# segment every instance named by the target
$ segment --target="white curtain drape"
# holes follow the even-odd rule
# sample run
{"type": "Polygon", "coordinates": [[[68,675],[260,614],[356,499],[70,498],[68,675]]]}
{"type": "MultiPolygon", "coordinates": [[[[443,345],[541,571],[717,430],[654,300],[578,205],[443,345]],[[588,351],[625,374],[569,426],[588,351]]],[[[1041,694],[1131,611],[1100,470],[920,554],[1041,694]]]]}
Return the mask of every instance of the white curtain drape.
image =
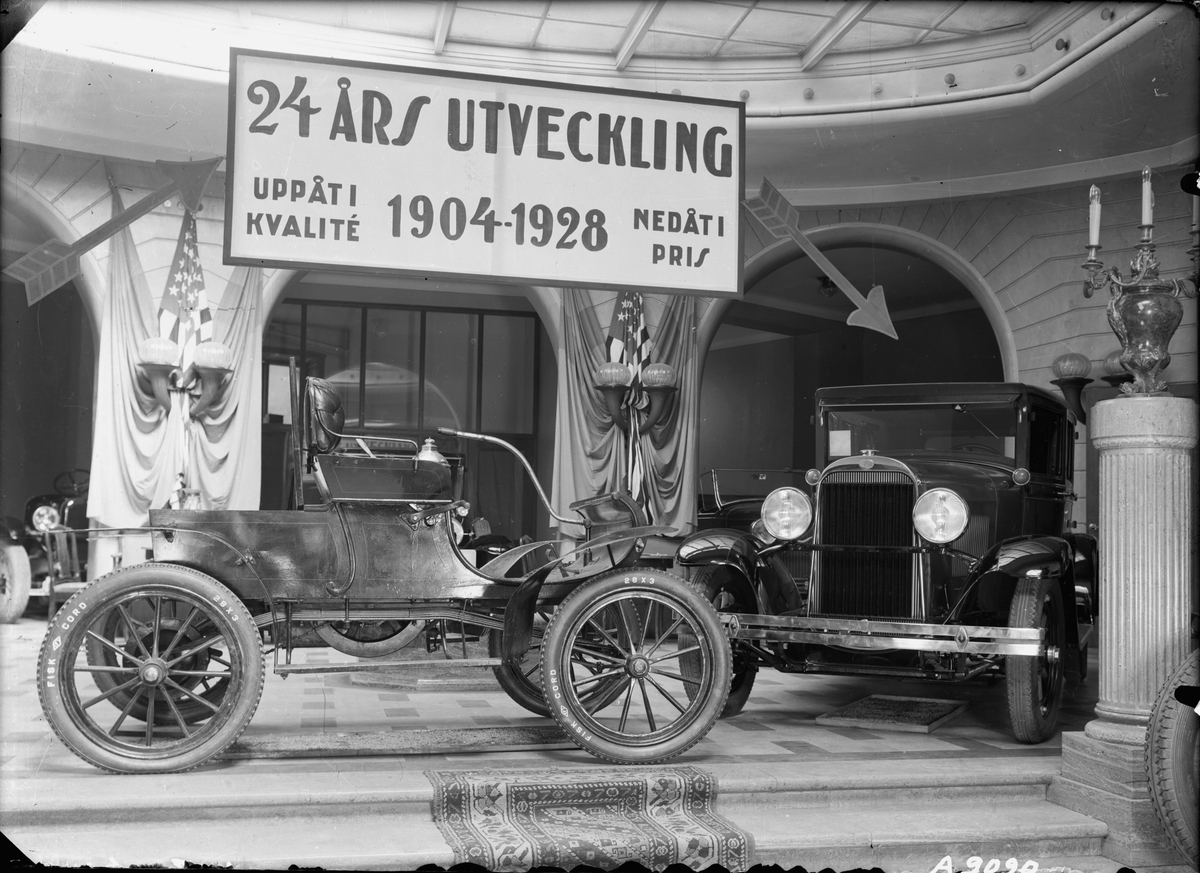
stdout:
{"type": "MultiPolygon", "coordinates": [[[[187,423],[190,398],[175,391],[170,413],[164,412],[138,378],[139,348],[146,338],[158,335],[159,325],[153,309],[153,301],[130,231],[123,227],[110,241],[109,291],[102,316],[97,382],[98,389],[87,515],[103,527],[135,527],[147,524],[149,509],[167,505],[186,458],[195,486],[201,490],[201,508],[257,509],[259,503],[260,477],[246,473],[256,469],[261,442],[261,395],[259,305],[262,283],[262,269],[241,267],[234,271],[213,314],[213,338],[233,351],[233,371],[225,395],[206,412],[202,421],[187,423]]],[[[113,188],[113,211],[118,215],[122,208],[118,193],[113,188]]]]}

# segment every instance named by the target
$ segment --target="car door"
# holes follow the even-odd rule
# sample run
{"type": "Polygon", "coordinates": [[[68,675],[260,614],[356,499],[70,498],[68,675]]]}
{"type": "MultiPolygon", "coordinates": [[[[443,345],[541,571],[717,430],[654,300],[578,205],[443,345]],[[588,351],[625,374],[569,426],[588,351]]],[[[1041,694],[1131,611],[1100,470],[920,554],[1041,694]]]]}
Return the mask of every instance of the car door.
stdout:
{"type": "Polygon", "coordinates": [[[1073,443],[1068,434],[1069,424],[1064,411],[1035,401],[1030,404],[1029,423],[1028,468],[1032,477],[1026,489],[1024,517],[1024,533],[1061,536],[1064,532],[1065,516],[1073,499],[1071,492],[1071,455],[1073,443]]]}

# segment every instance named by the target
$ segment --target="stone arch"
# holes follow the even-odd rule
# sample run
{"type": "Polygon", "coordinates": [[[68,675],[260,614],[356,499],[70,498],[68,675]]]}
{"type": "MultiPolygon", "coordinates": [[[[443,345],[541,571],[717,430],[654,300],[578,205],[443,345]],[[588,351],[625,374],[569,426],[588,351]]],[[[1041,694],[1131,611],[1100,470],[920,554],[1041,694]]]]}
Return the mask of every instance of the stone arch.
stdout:
{"type": "MultiPolygon", "coordinates": [[[[922,257],[942,268],[962,284],[980,305],[997,339],[1005,381],[1018,381],[1020,377],[1016,345],[1011,327],[1003,310],[984,278],[971,264],[951,248],[923,234],[900,227],[857,222],[815,228],[806,232],[810,240],[822,250],[849,245],[872,245],[922,257]]],[[[778,240],[747,259],[743,269],[744,287],[748,288],[783,265],[806,256],[792,240],[778,240]]],[[[703,360],[732,299],[720,299],[703,314],[699,332],[700,352],[703,360]]]]}
{"type": "MultiPolygon", "coordinates": [[[[48,239],[53,238],[72,244],[82,236],[70,222],[43,197],[27,184],[6,174],[2,180],[0,191],[4,199],[6,209],[35,228],[48,239]]],[[[94,254],[90,251],[80,255],[80,274],[73,280],[75,288],[83,302],[95,343],[96,354],[99,355],[103,303],[108,290],[108,283],[94,254]]]]}

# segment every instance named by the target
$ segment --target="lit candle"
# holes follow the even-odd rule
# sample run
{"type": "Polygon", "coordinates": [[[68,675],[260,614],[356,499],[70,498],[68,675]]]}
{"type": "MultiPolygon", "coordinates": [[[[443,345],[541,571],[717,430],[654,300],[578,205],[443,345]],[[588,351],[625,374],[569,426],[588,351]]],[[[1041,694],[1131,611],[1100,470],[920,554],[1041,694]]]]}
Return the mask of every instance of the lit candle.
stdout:
{"type": "Polygon", "coordinates": [[[1153,224],[1153,197],[1151,185],[1151,175],[1150,168],[1148,167],[1143,170],[1142,177],[1142,211],[1141,224],[1147,226],[1153,224]]]}
{"type": "MultiPolygon", "coordinates": [[[[1096,247],[1099,245],[1100,220],[1101,213],[1100,194],[1100,189],[1093,184],[1090,189],[1089,230],[1089,246],[1096,247]]],[[[1200,202],[1200,198],[1196,199],[1200,202]]]]}

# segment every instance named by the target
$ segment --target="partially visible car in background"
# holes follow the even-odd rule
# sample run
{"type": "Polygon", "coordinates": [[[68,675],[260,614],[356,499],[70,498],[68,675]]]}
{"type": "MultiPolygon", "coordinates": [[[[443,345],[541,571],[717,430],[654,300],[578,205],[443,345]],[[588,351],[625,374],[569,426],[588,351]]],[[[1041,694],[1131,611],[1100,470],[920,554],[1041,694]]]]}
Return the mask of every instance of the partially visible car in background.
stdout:
{"type": "Polygon", "coordinates": [[[87,528],[86,501],[90,478],[88,470],[76,469],[59,474],[53,482],[54,493],[34,496],[27,501],[23,521],[5,516],[3,521],[3,545],[0,549],[0,623],[13,623],[24,613],[32,597],[36,603],[44,602],[51,616],[58,605],[86,584],[87,537],[75,531],[87,528]]]}

